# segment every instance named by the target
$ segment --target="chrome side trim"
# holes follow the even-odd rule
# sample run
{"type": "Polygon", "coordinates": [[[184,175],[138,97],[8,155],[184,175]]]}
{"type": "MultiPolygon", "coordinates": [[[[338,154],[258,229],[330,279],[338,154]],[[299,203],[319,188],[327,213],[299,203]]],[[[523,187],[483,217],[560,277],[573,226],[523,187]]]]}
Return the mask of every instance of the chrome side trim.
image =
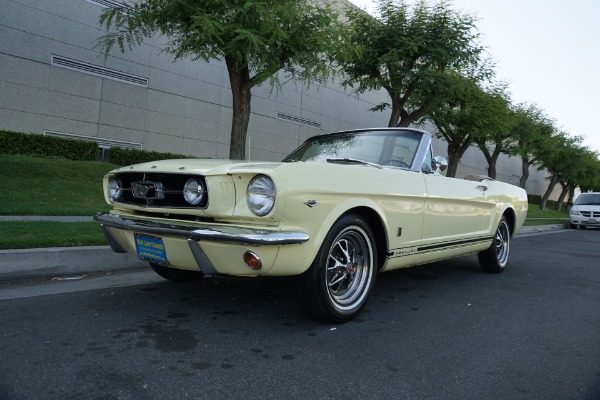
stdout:
{"type": "Polygon", "coordinates": [[[199,228],[195,226],[187,226],[161,223],[131,218],[122,217],[106,213],[102,213],[95,216],[94,219],[106,226],[135,232],[178,237],[183,237],[197,241],[207,240],[205,241],[223,242],[255,246],[300,244],[309,240],[309,235],[302,232],[294,232],[270,231],[237,227],[215,226],[215,228],[199,228]]]}

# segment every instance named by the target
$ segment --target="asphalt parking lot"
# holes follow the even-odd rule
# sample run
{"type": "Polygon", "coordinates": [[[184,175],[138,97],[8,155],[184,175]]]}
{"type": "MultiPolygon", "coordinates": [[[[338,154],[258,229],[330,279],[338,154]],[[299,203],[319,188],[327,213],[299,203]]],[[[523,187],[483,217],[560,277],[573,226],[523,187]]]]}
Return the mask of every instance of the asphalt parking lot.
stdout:
{"type": "Polygon", "coordinates": [[[600,230],[577,230],[518,237],[513,241],[510,265],[505,273],[498,275],[481,273],[474,256],[381,274],[366,310],[355,322],[339,325],[326,325],[307,319],[293,295],[293,280],[286,278],[253,279],[233,278],[209,278],[197,283],[178,285],[155,279],[149,271],[110,274],[111,282],[100,283],[104,278],[46,283],[40,286],[56,290],[35,294],[35,285],[0,289],[11,294],[0,301],[0,320],[3,355],[0,365],[0,399],[99,399],[197,398],[436,399],[600,399],[600,270],[597,263],[600,240],[600,230]]]}

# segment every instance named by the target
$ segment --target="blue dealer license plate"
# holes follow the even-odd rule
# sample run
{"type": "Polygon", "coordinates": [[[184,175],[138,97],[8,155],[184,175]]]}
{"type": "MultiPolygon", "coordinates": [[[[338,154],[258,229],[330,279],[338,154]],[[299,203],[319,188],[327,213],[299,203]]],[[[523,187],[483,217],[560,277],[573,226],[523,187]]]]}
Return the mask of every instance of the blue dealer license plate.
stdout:
{"type": "Polygon", "coordinates": [[[159,237],[149,236],[136,233],[135,238],[137,252],[139,257],[145,260],[158,263],[163,265],[167,265],[167,260],[163,240],[159,237]]]}

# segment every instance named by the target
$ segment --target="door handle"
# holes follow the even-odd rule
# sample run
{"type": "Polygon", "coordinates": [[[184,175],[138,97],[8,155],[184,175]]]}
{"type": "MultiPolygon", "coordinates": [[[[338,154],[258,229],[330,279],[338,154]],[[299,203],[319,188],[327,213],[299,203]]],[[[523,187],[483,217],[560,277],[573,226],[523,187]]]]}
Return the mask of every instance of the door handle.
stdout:
{"type": "Polygon", "coordinates": [[[480,191],[484,192],[488,190],[488,187],[484,185],[480,185],[476,186],[476,189],[480,191]]]}

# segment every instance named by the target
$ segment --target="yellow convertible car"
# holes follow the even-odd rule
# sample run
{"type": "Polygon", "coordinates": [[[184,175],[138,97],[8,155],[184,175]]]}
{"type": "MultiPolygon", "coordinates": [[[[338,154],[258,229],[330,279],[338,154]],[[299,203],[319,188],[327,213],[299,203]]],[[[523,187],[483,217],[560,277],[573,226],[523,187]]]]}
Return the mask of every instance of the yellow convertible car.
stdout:
{"type": "Polygon", "coordinates": [[[378,272],[407,267],[477,252],[482,270],[502,273],[508,262],[511,237],[522,227],[527,211],[527,197],[523,189],[485,177],[458,179],[444,177],[438,172],[445,167],[445,158],[433,157],[430,133],[417,129],[383,128],[331,133],[312,137],[281,162],[255,162],[195,159],[159,161],[124,167],[112,171],[104,177],[105,200],[114,207],[111,212],[96,216],[112,249],[117,252],[130,252],[147,261],[160,276],[173,281],[189,281],[209,275],[264,276],[296,275],[302,304],[314,318],[331,322],[344,322],[355,318],[365,306],[378,272]]]}

